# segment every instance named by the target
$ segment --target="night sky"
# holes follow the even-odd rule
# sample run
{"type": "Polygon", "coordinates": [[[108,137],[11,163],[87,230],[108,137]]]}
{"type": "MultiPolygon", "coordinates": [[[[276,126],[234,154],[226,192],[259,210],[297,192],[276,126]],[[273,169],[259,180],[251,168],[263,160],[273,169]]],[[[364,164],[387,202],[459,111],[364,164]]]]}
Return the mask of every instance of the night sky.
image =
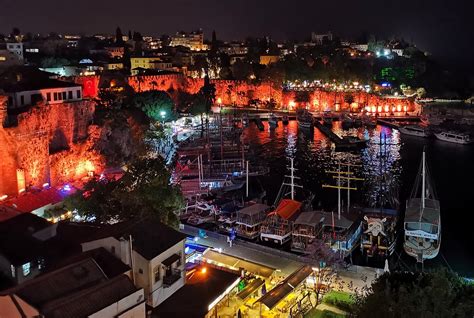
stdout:
{"type": "Polygon", "coordinates": [[[325,1],[309,0],[176,0],[167,1],[123,0],[0,0],[0,32],[9,33],[14,25],[24,32],[28,31],[45,33],[53,31],[61,33],[113,33],[118,24],[126,34],[129,29],[139,31],[145,35],[171,34],[179,30],[190,30],[202,27],[208,38],[214,28],[217,32],[218,38],[226,40],[242,38],[248,35],[258,36],[269,35],[276,40],[293,39],[303,39],[309,36],[311,31],[323,32],[329,30],[343,36],[353,36],[365,31],[370,34],[385,36],[400,36],[439,57],[468,62],[474,54],[474,43],[473,0],[409,0],[387,1],[359,0],[329,0],[325,1]]]}

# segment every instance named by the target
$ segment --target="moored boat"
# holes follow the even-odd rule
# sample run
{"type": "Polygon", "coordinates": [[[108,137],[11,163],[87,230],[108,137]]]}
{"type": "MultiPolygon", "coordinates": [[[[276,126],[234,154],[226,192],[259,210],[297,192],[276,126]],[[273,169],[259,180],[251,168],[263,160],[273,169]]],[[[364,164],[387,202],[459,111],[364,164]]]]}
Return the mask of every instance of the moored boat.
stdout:
{"type": "Polygon", "coordinates": [[[307,129],[311,129],[313,126],[313,117],[311,113],[310,113],[305,109],[299,109],[297,112],[297,117],[298,125],[300,128],[307,129]]]}
{"type": "Polygon", "coordinates": [[[275,114],[271,113],[268,120],[270,128],[274,128],[278,127],[278,119],[275,115],[275,114]]]}
{"type": "Polygon", "coordinates": [[[431,134],[429,130],[423,127],[415,125],[409,125],[401,127],[400,126],[399,130],[401,134],[412,136],[423,137],[425,138],[430,136],[431,134]]]}
{"type": "Polygon", "coordinates": [[[439,133],[435,133],[436,138],[442,141],[460,144],[464,144],[465,145],[470,144],[474,142],[470,137],[470,135],[462,133],[452,132],[448,131],[444,131],[439,133]]]}
{"type": "Polygon", "coordinates": [[[441,243],[441,219],[440,206],[439,202],[436,198],[430,178],[429,172],[426,165],[426,159],[425,152],[423,152],[423,157],[411,196],[407,203],[404,226],[405,234],[404,249],[407,254],[415,258],[418,262],[422,262],[426,259],[432,259],[438,255],[441,243]]]}

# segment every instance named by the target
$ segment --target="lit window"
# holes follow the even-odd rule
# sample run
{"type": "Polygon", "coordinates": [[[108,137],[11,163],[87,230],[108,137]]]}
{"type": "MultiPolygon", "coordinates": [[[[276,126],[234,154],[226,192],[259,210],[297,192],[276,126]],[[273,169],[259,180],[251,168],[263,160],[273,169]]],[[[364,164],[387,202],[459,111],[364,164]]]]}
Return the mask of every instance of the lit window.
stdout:
{"type": "Polygon", "coordinates": [[[11,272],[12,278],[16,277],[16,269],[12,264],[11,266],[11,272]]]}
{"type": "Polygon", "coordinates": [[[26,276],[30,274],[30,264],[29,262],[27,263],[22,265],[23,276],[26,276]]]}
{"type": "Polygon", "coordinates": [[[6,57],[4,56],[0,56],[0,61],[6,61],[6,57]]]}
{"type": "Polygon", "coordinates": [[[160,276],[160,266],[156,266],[154,269],[154,273],[155,283],[159,281],[160,281],[161,277],[160,276]]]}

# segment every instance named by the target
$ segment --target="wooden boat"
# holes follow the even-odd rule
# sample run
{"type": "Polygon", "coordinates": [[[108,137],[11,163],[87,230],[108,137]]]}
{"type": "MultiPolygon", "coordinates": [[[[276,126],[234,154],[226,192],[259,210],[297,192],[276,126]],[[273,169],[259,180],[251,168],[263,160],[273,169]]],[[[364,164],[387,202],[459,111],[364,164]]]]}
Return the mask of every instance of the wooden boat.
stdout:
{"type": "Polygon", "coordinates": [[[265,204],[256,203],[241,209],[237,211],[236,228],[236,234],[241,237],[249,239],[255,239],[259,237],[260,233],[260,227],[263,221],[266,217],[267,213],[271,208],[265,204]]]}
{"type": "Polygon", "coordinates": [[[441,217],[439,201],[435,197],[434,190],[426,164],[425,152],[423,152],[423,157],[411,196],[407,203],[404,226],[405,234],[404,249],[407,254],[415,258],[417,261],[422,263],[426,259],[433,259],[438,255],[441,244],[441,217]]]}

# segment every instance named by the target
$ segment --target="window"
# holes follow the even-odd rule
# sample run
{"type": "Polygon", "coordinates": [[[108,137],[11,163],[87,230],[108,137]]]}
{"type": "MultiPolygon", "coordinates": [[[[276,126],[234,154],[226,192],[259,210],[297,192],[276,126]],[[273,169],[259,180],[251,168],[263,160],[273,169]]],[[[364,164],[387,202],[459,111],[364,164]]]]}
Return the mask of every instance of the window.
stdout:
{"type": "Polygon", "coordinates": [[[0,56],[0,61],[6,61],[6,57],[4,56],[0,56]]]}
{"type": "Polygon", "coordinates": [[[140,267],[138,272],[141,274],[143,274],[143,271],[140,267]]]}
{"type": "Polygon", "coordinates": [[[155,283],[161,280],[160,270],[160,266],[156,266],[154,269],[154,281],[155,283]]]}
{"type": "Polygon", "coordinates": [[[68,91],[68,98],[69,100],[73,99],[73,92],[72,91],[68,91]]]}
{"type": "Polygon", "coordinates": [[[62,92],[62,99],[65,100],[67,99],[67,94],[64,90],[64,92],[62,92]]]}
{"type": "Polygon", "coordinates": [[[48,102],[51,101],[51,94],[49,91],[46,95],[46,98],[48,102]]]}
{"type": "Polygon", "coordinates": [[[24,104],[24,97],[22,94],[20,97],[20,103],[22,107],[24,104]]]}
{"type": "Polygon", "coordinates": [[[29,262],[22,265],[23,276],[26,276],[30,274],[30,268],[31,270],[30,266],[31,266],[29,262]]]}
{"type": "Polygon", "coordinates": [[[77,90],[76,95],[77,99],[80,99],[81,97],[81,91],[79,90],[77,90]]]}

